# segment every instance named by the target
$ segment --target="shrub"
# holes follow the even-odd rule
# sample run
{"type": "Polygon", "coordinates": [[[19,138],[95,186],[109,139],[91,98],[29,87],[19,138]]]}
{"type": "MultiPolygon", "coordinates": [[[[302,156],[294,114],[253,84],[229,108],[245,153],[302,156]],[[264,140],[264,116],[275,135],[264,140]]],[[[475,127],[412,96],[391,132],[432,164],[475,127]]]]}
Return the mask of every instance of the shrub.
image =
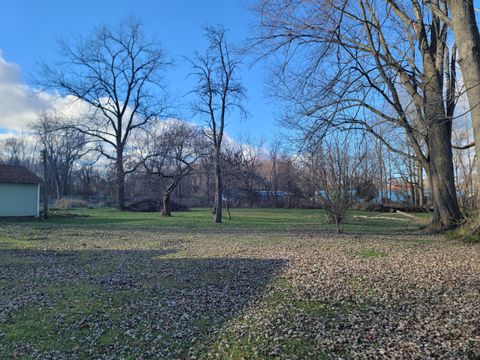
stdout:
{"type": "Polygon", "coordinates": [[[346,218],[346,213],[349,207],[350,202],[349,197],[345,192],[332,192],[331,194],[325,195],[321,197],[321,202],[322,206],[325,210],[327,217],[327,222],[330,224],[335,224],[338,233],[340,233],[340,223],[343,223],[346,218]]]}

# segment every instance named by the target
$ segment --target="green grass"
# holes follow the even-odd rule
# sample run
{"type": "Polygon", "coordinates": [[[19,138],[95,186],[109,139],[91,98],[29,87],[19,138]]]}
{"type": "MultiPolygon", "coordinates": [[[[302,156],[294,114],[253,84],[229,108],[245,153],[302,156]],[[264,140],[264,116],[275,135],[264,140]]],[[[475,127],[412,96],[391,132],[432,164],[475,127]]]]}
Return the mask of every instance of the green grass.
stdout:
{"type": "MultiPolygon", "coordinates": [[[[190,211],[174,213],[172,217],[162,217],[157,213],[147,213],[121,212],[114,209],[81,209],[66,211],[51,211],[50,219],[45,221],[29,220],[18,222],[14,224],[31,226],[33,228],[53,229],[59,226],[79,228],[96,228],[100,229],[114,227],[120,229],[140,230],[150,227],[161,227],[162,231],[186,232],[218,229],[220,227],[230,229],[261,231],[334,231],[336,227],[332,224],[327,224],[324,210],[298,209],[232,209],[232,220],[224,218],[222,225],[213,224],[211,211],[207,209],[201,209],[195,208],[190,211]]],[[[345,222],[342,226],[342,230],[346,232],[365,233],[388,233],[398,231],[414,230],[427,224],[429,220],[429,214],[416,214],[416,219],[410,222],[402,221],[406,218],[396,213],[375,213],[364,211],[350,211],[345,222]],[[379,216],[384,216],[400,220],[380,219],[368,219],[357,217],[357,215],[370,217],[379,216]]],[[[29,240],[40,240],[44,239],[40,234],[35,237],[30,236],[29,240]]],[[[79,234],[71,233],[71,237],[79,234]]]]}
{"type": "MultiPolygon", "coordinates": [[[[294,329],[304,320],[307,327],[320,321],[330,325],[354,311],[364,309],[347,298],[341,301],[337,298],[318,300],[305,295],[305,286],[280,275],[290,264],[292,254],[303,253],[307,257],[321,248],[323,252],[335,252],[336,256],[371,262],[390,257],[398,243],[396,234],[411,234],[429,219],[423,215],[407,225],[399,220],[360,218],[355,216],[377,216],[381,213],[350,212],[342,229],[347,234],[383,234],[388,236],[380,243],[371,244],[343,238],[331,240],[335,227],[325,223],[325,216],[322,210],[278,209],[232,209],[233,219],[214,225],[209,209],[195,209],[166,218],[156,213],[120,212],[110,208],[52,212],[49,220],[0,220],[0,358],[40,358],[62,358],[81,359],[98,358],[109,352],[119,358],[184,358],[194,355],[200,358],[212,358],[218,353],[221,358],[244,359],[276,358],[276,352],[295,355],[299,358],[329,358],[329,351],[319,347],[313,330],[294,336],[272,337],[267,335],[278,326],[294,329]],[[15,305],[6,309],[2,319],[2,303],[15,305]]],[[[372,293],[370,286],[345,275],[347,288],[355,294],[372,293]]],[[[424,240],[416,237],[410,247],[424,240]]],[[[403,218],[396,214],[383,214],[388,217],[403,218]]]]}
{"type": "Polygon", "coordinates": [[[103,292],[100,287],[79,283],[65,284],[61,286],[51,286],[45,290],[50,298],[59,300],[53,307],[36,306],[29,306],[19,310],[4,326],[2,330],[5,334],[4,341],[8,344],[7,349],[13,352],[16,344],[29,343],[34,343],[36,348],[41,351],[53,351],[57,349],[61,349],[66,352],[71,352],[88,331],[87,324],[74,326],[66,334],[58,330],[58,323],[71,325],[79,320],[93,314],[103,307],[101,296],[103,292]]]}

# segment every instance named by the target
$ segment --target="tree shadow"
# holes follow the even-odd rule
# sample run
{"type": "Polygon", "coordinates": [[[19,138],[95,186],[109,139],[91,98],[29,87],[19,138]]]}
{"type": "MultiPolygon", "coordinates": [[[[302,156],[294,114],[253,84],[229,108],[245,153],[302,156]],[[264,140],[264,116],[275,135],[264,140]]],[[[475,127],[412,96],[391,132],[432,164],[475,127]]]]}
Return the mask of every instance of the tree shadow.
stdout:
{"type": "Polygon", "coordinates": [[[218,334],[229,321],[239,316],[262,296],[270,280],[278,274],[286,264],[285,260],[275,259],[217,258],[176,258],[175,250],[136,250],[126,251],[104,250],[65,251],[15,250],[0,250],[0,357],[11,357],[14,352],[20,356],[47,358],[53,357],[82,358],[126,357],[133,358],[185,358],[208,349],[218,334]]]}

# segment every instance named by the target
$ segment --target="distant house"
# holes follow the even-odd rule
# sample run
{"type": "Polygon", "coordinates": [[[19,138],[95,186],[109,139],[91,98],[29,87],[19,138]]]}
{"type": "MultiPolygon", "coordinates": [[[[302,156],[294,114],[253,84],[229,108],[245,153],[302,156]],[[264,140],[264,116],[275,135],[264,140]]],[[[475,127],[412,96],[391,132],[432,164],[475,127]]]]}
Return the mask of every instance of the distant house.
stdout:
{"type": "Polygon", "coordinates": [[[274,203],[274,198],[278,207],[283,207],[287,205],[291,198],[291,193],[286,191],[278,191],[264,190],[262,191],[256,191],[255,194],[259,206],[272,206],[274,203]]]}
{"type": "Polygon", "coordinates": [[[263,200],[268,199],[275,197],[278,199],[284,199],[291,195],[289,192],[283,191],[256,191],[256,196],[263,200]]]}
{"type": "Polygon", "coordinates": [[[23,166],[0,165],[0,217],[12,217],[16,216],[35,217],[39,217],[40,211],[40,187],[41,179],[23,166]]]}
{"type": "MultiPolygon", "coordinates": [[[[351,201],[355,203],[364,203],[365,201],[364,199],[357,194],[357,190],[355,189],[344,189],[343,192],[342,196],[349,199],[351,201]]],[[[329,193],[325,190],[316,190],[314,194],[314,199],[317,201],[327,198],[333,195],[334,191],[332,191],[329,193]]]]}

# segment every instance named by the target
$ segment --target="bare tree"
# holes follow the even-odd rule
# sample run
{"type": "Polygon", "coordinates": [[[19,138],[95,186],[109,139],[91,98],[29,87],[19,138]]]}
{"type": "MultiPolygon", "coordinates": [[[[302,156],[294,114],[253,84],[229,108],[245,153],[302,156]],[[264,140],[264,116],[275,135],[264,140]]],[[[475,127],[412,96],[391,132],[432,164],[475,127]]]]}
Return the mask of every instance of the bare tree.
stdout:
{"type": "Polygon", "coordinates": [[[277,195],[278,189],[278,162],[281,151],[281,142],[277,139],[272,142],[269,149],[269,154],[271,166],[270,176],[271,192],[272,190],[273,207],[276,208],[278,207],[278,199],[277,195]]]}
{"type": "Polygon", "coordinates": [[[106,178],[102,176],[102,172],[100,168],[96,166],[95,161],[82,161],[78,168],[79,169],[74,170],[74,180],[77,190],[80,194],[89,195],[105,195],[107,192],[106,186],[107,182],[106,178]]]}
{"type": "Polygon", "coordinates": [[[95,140],[98,144],[97,150],[105,157],[115,163],[117,202],[118,208],[123,210],[125,205],[125,175],[134,171],[135,167],[126,165],[129,150],[128,143],[133,133],[147,126],[165,110],[164,92],[160,75],[167,64],[164,52],[158,44],[144,37],[141,23],[129,18],[115,28],[104,26],[97,28],[91,36],[71,43],[63,42],[59,45],[62,61],[54,65],[42,64],[42,82],[46,87],[59,90],[62,94],[71,96],[88,105],[89,112],[82,121],[69,124],[70,127],[95,140]]]}
{"type": "Polygon", "coordinates": [[[35,147],[25,134],[21,134],[20,136],[14,136],[10,137],[0,140],[0,162],[9,165],[24,166],[31,169],[35,162],[35,147]]]}
{"type": "Polygon", "coordinates": [[[223,177],[222,175],[223,183],[223,191],[225,195],[227,215],[229,221],[232,217],[230,211],[230,204],[232,200],[232,189],[238,180],[242,178],[242,171],[241,173],[243,157],[241,149],[233,147],[227,147],[222,150],[222,163],[223,177]]]}
{"type": "Polygon", "coordinates": [[[85,149],[86,143],[86,135],[73,129],[64,127],[64,121],[53,113],[43,112],[38,115],[37,121],[31,125],[36,136],[39,140],[42,146],[46,151],[47,161],[52,174],[57,196],[59,198],[65,195],[69,192],[72,172],[75,163],[89,151],[85,149]]]}
{"type": "Polygon", "coordinates": [[[173,192],[177,187],[181,180],[190,174],[193,170],[193,166],[201,155],[201,150],[199,147],[199,130],[194,126],[190,124],[176,120],[165,121],[161,126],[155,127],[148,133],[138,139],[141,158],[141,162],[148,175],[153,176],[158,179],[162,186],[162,197],[163,203],[162,216],[171,216],[170,199],[173,192]]]}
{"type": "MultiPolygon", "coordinates": [[[[474,142],[462,148],[475,147],[477,166],[477,177],[480,177],[480,33],[477,22],[473,0],[447,0],[435,1],[427,0],[425,1],[433,12],[441,19],[452,28],[455,36],[455,42],[458,49],[459,57],[459,64],[463,74],[463,81],[465,85],[469,103],[474,135],[474,142]]],[[[476,182],[480,185],[480,180],[476,182]]]]}
{"type": "Polygon", "coordinates": [[[290,154],[286,151],[283,151],[277,159],[277,167],[278,171],[277,175],[278,181],[278,188],[283,194],[283,200],[284,206],[293,207],[299,205],[300,200],[304,197],[301,180],[301,174],[302,170],[300,164],[295,161],[295,157],[290,154]]]}
{"type": "Polygon", "coordinates": [[[205,116],[208,127],[205,132],[205,136],[210,140],[213,148],[213,156],[215,171],[215,206],[214,223],[222,223],[222,180],[221,157],[222,145],[227,116],[234,110],[246,114],[241,102],[245,96],[245,90],[240,81],[238,75],[240,59],[226,38],[226,31],[222,26],[217,27],[207,27],[206,36],[209,42],[209,47],[205,53],[201,55],[197,53],[194,59],[190,60],[193,70],[193,75],[198,79],[198,84],[192,92],[197,95],[198,100],[193,107],[195,113],[205,116]]]}
{"type": "Polygon", "coordinates": [[[255,140],[249,137],[245,137],[245,139],[241,140],[240,151],[240,165],[239,169],[248,194],[249,207],[253,207],[255,196],[255,185],[260,182],[259,168],[262,159],[264,139],[255,140]]]}
{"type": "Polygon", "coordinates": [[[341,1],[319,0],[310,1],[264,0],[259,4],[260,34],[257,44],[265,56],[273,53],[282,55],[283,60],[278,68],[277,94],[287,100],[290,113],[285,122],[302,133],[304,141],[320,140],[334,129],[364,131],[376,137],[390,151],[417,159],[426,170],[432,189],[434,204],[433,228],[447,228],[457,225],[461,215],[455,191],[451,141],[452,119],[455,107],[455,50],[449,51],[447,44],[447,24],[434,12],[430,12],[417,0],[375,0],[341,1]],[[410,155],[401,148],[396,147],[393,139],[406,136],[414,152],[410,155]]]}
{"type": "Polygon", "coordinates": [[[320,175],[318,178],[319,182],[316,184],[320,189],[318,193],[320,200],[322,206],[325,210],[327,217],[329,223],[335,224],[337,232],[340,233],[340,224],[345,220],[347,211],[352,203],[352,174],[354,169],[352,169],[351,159],[348,148],[348,138],[340,139],[336,137],[330,141],[322,144],[323,152],[324,156],[320,159],[320,175]]]}

